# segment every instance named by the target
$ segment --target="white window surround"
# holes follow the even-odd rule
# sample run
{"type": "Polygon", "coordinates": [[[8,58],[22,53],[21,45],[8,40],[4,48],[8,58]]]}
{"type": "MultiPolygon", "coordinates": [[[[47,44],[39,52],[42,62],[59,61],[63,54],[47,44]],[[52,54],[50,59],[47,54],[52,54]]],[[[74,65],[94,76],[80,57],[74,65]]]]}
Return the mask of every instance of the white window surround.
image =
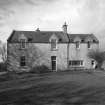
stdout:
{"type": "Polygon", "coordinates": [[[53,34],[50,39],[49,42],[50,40],[51,46],[51,51],[53,51],[57,50],[57,46],[58,40],[57,36],[54,34],[53,34]]]}
{"type": "Polygon", "coordinates": [[[91,42],[89,40],[87,43],[87,48],[90,49],[91,49],[91,42]]]}
{"type": "Polygon", "coordinates": [[[26,47],[26,43],[27,39],[24,34],[21,34],[19,38],[20,46],[21,49],[25,49],[26,47]]]}
{"type": "Polygon", "coordinates": [[[25,49],[26,47],[26,40],[24,39],[20,39],[20,47],[21,49],[25,49]]]}
{"type": "Polygon", "coordinates": [[[55,39],[51,39],[51,48],[52,52],[53,50],[57,50],[57,40],[55,39]]]}
{"type": "Polygon", "coordinates": [[[78,41],[75,42],[76,46],[76,49],[80,49],[80,42],[78,41]]]}

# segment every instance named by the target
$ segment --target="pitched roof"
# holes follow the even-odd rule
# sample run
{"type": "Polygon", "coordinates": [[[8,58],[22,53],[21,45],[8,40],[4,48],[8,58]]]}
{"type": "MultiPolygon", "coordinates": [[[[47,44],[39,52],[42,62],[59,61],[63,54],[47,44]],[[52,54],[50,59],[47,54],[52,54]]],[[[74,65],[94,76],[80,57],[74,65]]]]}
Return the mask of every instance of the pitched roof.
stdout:
{"type": "Polygon", "coordinates": [[[29,42],[42,43],[48,43],[51,36],[54,34],[58,37],[58,40],[59,38],[61,43],[65,43],[69,41],[67,36],[65,37],[63,32],[61,31],[37,31],[39,32],[35,31],[13,31],[11,35],[8,39],[7,41],[10,42],[16,42],[20,41],[18,40],[20,36],[20,35],[24,34],[25,37],[29,40],[31,41],[29,42]]]}
{"type": "Polygon", "coordinates": [[[69,36],[70,41],[72,42],[76,39],[74,38],[78,38],[77,37],[81,39],[81,41],[87,42],[85,41],[88,39],[90,39],[94,41],[92,42],[99,43],[99,41],[96,37],[95,35],[91,34],[68,34],[69,36]]]}
{"type": "Polygon", "coordinates": [[[29,42],[38,43],[49,43],[49,41],[50,37],[54,34],[58,37],[59,41],[59,43],[66,43],[70,40],[69,39],[71,40],[71,38],[73,42],[75,38],[75,37],[79,37],[81,40],[85,40],[88,36],[89,37],[94,40],[96,41],[94,42],[98,42],[98,39],[92,34],[72,34],[64,35],[63,31],[13,31],[11,35],[10,36],[7,41],[10,42],[15,43],[19,42],[19,38],[23,33],[24,35],[28,40],[29,42]]]}

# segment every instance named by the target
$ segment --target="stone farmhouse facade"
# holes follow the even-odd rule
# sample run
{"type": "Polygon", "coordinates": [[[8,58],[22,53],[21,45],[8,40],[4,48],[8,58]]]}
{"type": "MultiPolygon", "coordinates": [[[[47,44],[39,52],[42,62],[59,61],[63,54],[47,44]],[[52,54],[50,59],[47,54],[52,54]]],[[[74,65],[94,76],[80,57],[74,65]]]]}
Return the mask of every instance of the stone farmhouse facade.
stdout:
{"type": "Polygon", "coordinates": [[[35,31],[18,31],[14,30],[10,36],[7,41],[7,66],[8,70],[23,71],[28,71],[32,69],[33,67],[38,66],[44,65],[48,67],[50,69],[54,71],[61,70],[65,70],[69,69],[70,70],[78,68],[81,69],[91,69],[95,67],[95,61],[89,58],[88,57],[87,55],[89,51],[93,50],[97,50],[99,46],[99,40],[92,34],[69,34],[67,31],[67,27],[66,23],[62,26],[63,30],[61,31],[41,31],[38,29],[35,31]]]}

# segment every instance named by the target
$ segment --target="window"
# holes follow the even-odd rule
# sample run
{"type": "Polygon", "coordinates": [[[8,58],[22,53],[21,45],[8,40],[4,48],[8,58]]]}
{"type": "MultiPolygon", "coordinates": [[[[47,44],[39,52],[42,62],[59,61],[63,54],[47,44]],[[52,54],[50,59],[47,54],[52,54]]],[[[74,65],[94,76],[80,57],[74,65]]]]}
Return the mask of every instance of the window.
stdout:
{"type": "Polygon", "coordinates": [[[87,43],[87,47],[90,48],[91,46],[89,40],[87,43]]]}
{"type": "Polygon", "coordinates": [[[57,45],[56,47],[57,42],[56,39],[51,39],[51,50],[56,50],[56,49],[57,45]]]}
{"type": "Polygon", "coordinates": [[[97,40],[93,39],[93,43],[97,42],[95,41],[97,40]]]}
{"type": "Polygon", "coordinates": [[[62,40],[60,37],[59,41],[61,42],[62,40]]]}
{"type": "Polygon", "coordinates": [[[20,39],[21,48],[23,49],[26,48],[26,40],[24,39],[20,39]]]}
{"type": "Polygon", "coordinates": [[[56,60],[56,56],[51,56],[51,58],[53,61],[56,60]]]}
{"type": "Polygon", "coordinates": [[[85,41],[86,40],[82,39],[81,42],[84,43],[85,41]]]}
{"type": "Polygon", "coordinates": [[[56,56],[51,56],[51,60],[52,70],[56,70],[56,56]]]}
{"type": "Polygon", "coordinates": [[[28,42],[31,42],[32,40],[32,38],[28,38],[28,42]]]}
{"type": "Polygon", "coordinates": [[[83,65],[83,61],[81,60],[71,60],[73,61],[69,61],[69,65],[72,66],[82,66],[83,65]]]}
{"type": "Polygon", "coordinates": [[[25,56],[21,56],[20,61],[20,66],[26,66],[26,61],[25,56]]]}
{"type": "Polygon", "coordinates": [[[94,65],[95,63],[95,61],[93,59],[91,62],[91,65],[94,65]]]}
{"type": "Polygon", "coordinates": [[[76,43],[76,48],[79,49],[80,47],[80,42],[78,40],[76,43]]]}

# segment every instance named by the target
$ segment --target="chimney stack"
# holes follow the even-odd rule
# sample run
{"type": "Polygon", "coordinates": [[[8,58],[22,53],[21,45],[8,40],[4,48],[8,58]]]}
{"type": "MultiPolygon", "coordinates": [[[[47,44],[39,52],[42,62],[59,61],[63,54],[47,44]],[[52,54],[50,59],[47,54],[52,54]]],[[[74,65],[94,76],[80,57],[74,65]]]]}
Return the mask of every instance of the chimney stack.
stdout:
{"type": "Polygon", "coordinates": [[[67,26],[66,21],[63,26],[62,26],[64,34],[67,34],[67,26]]]}
{"type": "Polygon", "coordinates": [[[39,32],[40,30],[41,29],[37,28],[36,31],[39,32]]]}

